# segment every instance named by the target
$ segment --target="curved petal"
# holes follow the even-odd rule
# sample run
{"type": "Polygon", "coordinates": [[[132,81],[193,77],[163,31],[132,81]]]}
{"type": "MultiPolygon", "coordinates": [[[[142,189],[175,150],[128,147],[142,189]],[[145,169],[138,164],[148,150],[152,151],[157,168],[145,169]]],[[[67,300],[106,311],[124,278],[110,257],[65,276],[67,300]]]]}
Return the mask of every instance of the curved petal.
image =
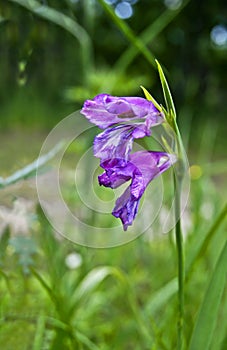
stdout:
{"type": "Polygon", "coordinates": [[[123,165],[122,164],[121,159],[114,159],[105,161],[100,165],[106,170],[103,174],[99,176],[99,184],[108,187],[115,188],[128,181],[131,179],[131,183],[122,195],[117,199],[116,204],[112,213],[114,216],[121,219],[125,231],[129,225],[131,225],[137,213],[139,202],[148,184],[156,177],[173,165],[178,158],[174,155],[163,152],[140,151],[130,155],[130,161],[123,165]]]}
{"type": "Polygon", "coordinates": [[[139,119],[148,120],[149,127],[162,123],[165,117],[159,112],[152,102],[140,97],[116,97],[106,94],[101,94],[96,96],[93,100],[89,100],[85,101],[84,105],[81,111],[82,114],[91,122],[98,126],[99,128],[104,129],[112,125],[126,121],[134,121],[139,119]]]}
{"type": "Polygon", "coordinates": [[[139,199],[135,199],[131,193],[130,188],[129,186],[122,195],[117,199],[115,207],[112,213],[116,218],[120,218],[122,222],[124,230],[125,232],[130,224],[131,225],[138,211],[138,206],[140,201],[140,197],[139,199]]]}
{"type": "Polygon", "coordinates": [[[102,162],[109,159],[118,158],[123,160],[128,161],[129,154],[132,149],[133,141],[135,139],[141,138],[145,136],[150,136],[150,130],[147,130],[145,125],[134,124],[136,125],[120,125],[107,129],[103,132],[95,137],[94,144],[94,155],[99,158],[100,158],[102,162]]]}
{"type": "Polygon", "coordinates": [[[138,170],[133,163],[129,162],[125,163],[126,162],[122,162],[122,159],[118,159],[114,158],[116,159],[111,159],[104,162],[100,164],[105,170],[105,172],[98,177],[100,185],[104,185],[105,187],[116,188],[136,176],[139,177],[140,175],[140,181],[141,185],[143,183],[142,174],[138,170]]]}

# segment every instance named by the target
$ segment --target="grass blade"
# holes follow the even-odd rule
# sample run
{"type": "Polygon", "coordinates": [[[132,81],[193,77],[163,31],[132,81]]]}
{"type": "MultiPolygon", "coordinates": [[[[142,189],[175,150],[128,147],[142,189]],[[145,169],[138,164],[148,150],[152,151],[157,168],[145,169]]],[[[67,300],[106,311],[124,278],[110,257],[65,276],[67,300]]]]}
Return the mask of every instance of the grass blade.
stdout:
{"type": "Polygon", "coordinates": [[[83,345],[85,345],[87,349],[92,350],[100,350],[100,348],[95,345],[87,336],[82,333],[78,331],[75,332],[76,339],[80,341],[83,345]]]}
{"type": "Polygon", "coordinates": [[[82,69],[83,67],[83,72],[86,82],[87,80],[93,65],[92,60],[93,55],[92,52],[93,51],[92,46],[92,42],[88,34],[85,29],[81,26],[73,19],[63,13],[60,12],[35,0],[8,0],[14,3],[16,3],[30,11],[34,14],[51,22],[61,27],[65,30],[72,34],[78,41],[81,47],[81,52],[83,64],[82,69]]]}
{"type": "Polygon", "coordinates": [[[37,271],[30,267],[30,270],[32,273],[40,283],[46,291],[51,299],[52,300],[55,302],[56,302],[55,294],[53,290],[51,288],[43,278],[37,271]]]}
{"type": "MultiPolygon", "coordinates": [[[[144,45],[151,44],[154,39],[175,19],[190,1],[191,0],[186,0],[175,10],[169,9],[165,10],[162,14],[141,33],[139,34],[139,38],[143,43],[144,45]]],[[[114,67],[119,72],[124,72],[138,54],[139,52],[135,46],[131,46],[124,51],[115,64],[114,67]]]]}
{"type": "Polygon", "coordinates": [[[162,112],[162,108],[153,97],[142,85],[141,87],[147,100],[151,101],[157,109],[161,112],[162,112]]]}
{"type": "Polygon", "coordinates": [[[91,270],[85,277],[77,288],[75,296],[75,299],[76,303],[87,296],[93,292],[106,277],[113,274],[113,268],[108,266],[101,266],[103,267],[98,267],[91,270]]]}
{"type": "Polygon", "coordinates": [[[142,53],[142,54],[152,66],[156,69],[155,57],[142,41],[135,35],[131,29],[126,23],[126,22],[121,19],[117,16],[113,10],[110,5],[109,5],[103,0],[98,0],[99,2],[110,17],[120,30],[125,36],[132,44],[137,50],[137,51],[142,53]]]}
{"type": "Polygon", "coordinates": [[[11,185],[23,180],[29,179],[36,176],[36,172],[46,165],[47,162],[55,156],[64,145],[64,142],[59,142],[57,145],[46,154],[41,157],[40,157],[33,162],[29,164],[23,168],[17,171],[8,177],[4,179],[5,178],[0,178],[0,189],[11,185]]]}
{"type": "Polygon", "coordinates": [[[45,321],[46,323],[45,317],[42,313],[38,318],[37,322],[35,335],[33,345],[32,350],[40,350],[42,347],[44,339],[45,329],[45,321]]]}
{"type": "Polygon", "coordinates": [[[218,317],[219,306],[226,282],[227,250],[227,242],[226,242],[216,265],[206,292],[200,309],[199,313],[192,335],[190,343],[189,350],[205,349],[209,349],[212,339],[214,330],[218,317]]]}
{"type": "Polygon", "coordinates": [[[177,283],[177,279],[175,278],[169,282],[157,291],[152,296],[147,303],[145,309],[145,313],[148,315],[155,314],[156,311],[160,308],[167,304],[168,300],[175,294],[176,294],[178,285],[177,283]]]}
{"type": "Polygon", "coordinates": [[[200,245],[193,246],[186,256],[188,256],[186,268],[186,280],[189,280],[190,277],[196,264],[204,255],[211,241],[215,235],[218,229],[223,222],[227,214],[227,204],[226,204],[223,209],[217,217],[200,245]]]}
{"type": "Polygon", "coordinates": [[[0,243],[0,265],[1,265],[5,255],[9,240],[10,236],[10,230],[8,226],[7,226],[3,232],[2,234],[1,232],[0,243]]]}
{"type": "Polygon", "coordinates": [[[156,61],[160,78],[162,86],[164,97],[168,114],[168,115],[173,117],[176,118],[176,112],[174,104],[170,90],[168,84],[161,66],[157,60],[156,61]]]}

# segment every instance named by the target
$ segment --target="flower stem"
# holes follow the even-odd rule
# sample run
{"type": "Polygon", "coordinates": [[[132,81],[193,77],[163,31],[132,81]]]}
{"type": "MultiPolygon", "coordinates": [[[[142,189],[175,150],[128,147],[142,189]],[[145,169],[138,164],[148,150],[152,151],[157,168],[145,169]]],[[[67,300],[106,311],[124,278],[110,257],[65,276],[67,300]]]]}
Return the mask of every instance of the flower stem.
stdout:
{"type": "Polygon", "coordinates": [[[181,179],[174,174],[174,184],[176,196],[175,197],[175,217],[176,221],[175,232],[176,242],[178,261],[178,319],[177,328],[178,332],[177,341],[177,350],[181,350],[183,347],[183,337],[184,315],[184,283],[185,275],[184,258],[184,254],[183,239],[181,227],[180,211],[181,207],[181,179]]]}

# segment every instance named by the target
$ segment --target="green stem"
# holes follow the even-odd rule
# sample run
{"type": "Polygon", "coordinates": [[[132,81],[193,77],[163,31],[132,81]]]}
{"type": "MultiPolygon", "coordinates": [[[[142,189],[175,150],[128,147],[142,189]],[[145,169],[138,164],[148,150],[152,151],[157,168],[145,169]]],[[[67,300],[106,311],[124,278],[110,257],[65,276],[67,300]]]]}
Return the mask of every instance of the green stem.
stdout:
{"type": "Polygon", "coordinates": [[[187,261],[186,276],[186,284],[190,279],[192,274],[195,266],[196,264],[205,254],[209,245],[215,234],[227,215],[227,202],[213,223],[207,234],[203,236],[205,237],[203,241],[200,245],[200,246],[195,247],[198,249],[195,251],[193,251],[188,254],[191,258],[191,261],[187,261]]]}
{"type": "Polygon", "coordinates": [[[46,154],[42,156],[41,156],[33,162],[29,164],[23,168],[17,171],[11,175],[9,177],[5,178],[0,177],[0,189],[2,189],[6,187],[14,184],[22,180],[24,180],[30,178],[35,177],[37,171],[41,172],[40,168],[42,167],[59,152],[65,144],[64,141],[60,142],[52,149],[46,154]]]}
{"type": "Polygon", "coordinates": [[[18,4],[23,7],[30,11],[34,14],[57,25],[73,35],[76,38],[80,45],[81,51],[82,68],[83,76],[85,84],[88,83],[89,75],[93,68],[93,51],[92,40],[87,32],[82,26],[78,24],[76,20],[53,8],[45,5],[42,5],[39,1],[35,0],[8,0],[14,3],[18,4]]]}
{"type": "Polygon", "coordinates": [[[139,37],[138,38],[129,26],[128,26],[126,22],[118,17],[115,13],[111,6],[107,4],[104,0],[98,0],[101,5],[103,8],[105,10],[112,20],[117,26],[129,41],[144,57],[154,68],[156,68],[155,57],[139,37]]]}
{"type": "Polygon", "coordinates": [[[184,255],[183,238],[182,234],[181,225],[180,213],[181,195],[181,180],[175,174],[174,179],[174,184],[176,196],[175,197],[175,217],[176,221],[175,232],[177,250],[178,262],[178,319],[177,328],[178,332],[177,343],[177,350],[181,350],[183,347],[183,337],[184,315],[184,284],[185,276],[184,255]]]}

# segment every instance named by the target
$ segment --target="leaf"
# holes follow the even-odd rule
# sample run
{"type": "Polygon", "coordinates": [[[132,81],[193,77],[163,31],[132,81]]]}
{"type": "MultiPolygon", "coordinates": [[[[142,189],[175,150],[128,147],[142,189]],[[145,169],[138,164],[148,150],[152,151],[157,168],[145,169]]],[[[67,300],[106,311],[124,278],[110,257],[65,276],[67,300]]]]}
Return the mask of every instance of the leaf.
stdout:
{"type": "Polygon", "coordinates": [[[87,349],[92,350],[99,350],[100,348],[95,345],[86,335],[78,331],[76,331],[75,334],[75,338],[79,340],[81,343],[85,345],[87,349]]]}
{"type": "Polygon", "coordinates": [[[41,313],[37,320],[36,329],[34,337],[32,350],[40,350],[42,347],[44,342],[45,334],[46,319],[43,313],[41,313]]]}
{"type": "Polygon", "coordinates": [[[22,180],[25,180],[36,176],[38,170],[40,175],[41,174],[43,173],[43,167],[46,166],[46,163],[55,156],[64,145],[64,141],[57,143],[48,153],[40,157],[36,160],[23,168],[17,171],[8,177],[4,179],[5,178],[0,178],[0,189],[9,186],[22,180]],[[40,172],[40,168],[42,168],[41,173],[40,172]]]}
{"type": "Polygon", "coordinates": [[[207,234],[202,237],[204,239],[200,242],[199,243],[197,238],[197,245],[193,244],[188,253],[187,252],[188,260],[187,258],[186,275],[186,280],[188,280],[194,268],[196,263],[204,256],[207,249],[207,248],[215,235],[220,226],[224,221],[226,216],[227,216],[227,205],[226,203],[222,210],[216,218],[213,223],[207,234]]]}
{"type": "Polygon", "coordinates": [[[132,30],[127,24],[126,22],[117,16],[111,6],[107,4],[104,0],[98,0],[98,1],[116,25],[118,28],[132,44],[136,49],[137,51],[141,53],[152,66],[155,67],[155,60],[154,56],[144,43],[140,40],[140,38],[136,36],[132,30]]]}
{"type": "Polygon", "coordinates": [[[30,11],[34,14],[51,22],[59,26],[65,30],[73,35],[78,41],[81,47],[81,54],[83,62],[82,69],[83,69],[84,79],[87,81],[89,74],[92,69],[93,55],[92,45],[92,41],[86,30],[82,26],[78,24],[76,20],[53,8],[42,4],[38,1],[34,0],[8,0],[23,7],[30,11]]]}
{"type": "MultiPolygon", "coordinates": [[[[167,9],[158,17],[150,24],[145,28],[141,34],[136,36],[142,41],[144,45],[148,45],[151,46],[154,40],[180,13],[191,0],[186,0],[181,2],[181,4],[178,8],[173,11],[172,9],[167,9]]],[[[122,54],[116,62],[113,71],[115,68],[119,72],[125,72],[131,63],[139,53],[136,47],[131,45],[126,49],[122,53],[122,54]]]]}
{"type": "Polygon", "coordinates": [[[9,227],[7,226],[2,234],[0,238],[0,266],[2,263],[2,261],[4,257],[6,250],[7,246],[8,246],[10,234],[9,227]]]}
{"type": "Polygon", "coordinates": [[[227,264],[227,241],[220,255],[214,270],[203,300],[194,329],[192,334],[190,343],[189,350],[205,349],[209,349],[212,339],[216,323],[218,319],[218,313],[222,295],[225,287],[226,282],[227,264]]]}
{"type": "Polygon", "coordinates": [[[102,266],[93,269],[88,273],[80,283],[76,289],[71,299],[71,308],[70,306],[71,313],[71,317],[73,317],[76,309],[77,311],[78,304],[82,303],[88,296],[93,295],[94,295],[94,292],[98,286],[102,283],[105,278],[109,276],[113,276],[123,284],[126,286],[127,282],[126,278],[121,270],[118,269],[110,266],[102,266]]]}
{"type": "Polygon", "coordinates": [[[142,86],[141,87],[144,93],[147,100],[151,101],[160,112],[164,111],[162,109],[162,108],[157,102],[146,89],[142,86]]]}
{"type": "Polygon", "coordinates": [[[163,92],[167,110],[168,116],[167,121],[169,117],[170,118],[170,122],[172,118],[176,119],[176,112],[172,97],[168,84],[161,66],[157,60],[156,61],[160,78],[162,86],[163,92]]]}
{"type": "Polygon", "coordinates": [[[88,273],[82,281],[78,287],[76,293],[76,299],[79,300],[83,298],[87,295],[93,292],[102,281],[108,276],[113,274],[113,268],[112,268],[108,266],[101,266],[103,267],[99,267],[95,268],[88,273]]]}
{"type": "Polygon", "coordinates": [[[44,279],[37,271],[32,268],[30,268],[30,270],[33,274],[43,287],[46,291],[53,302],[56,303],[56,298],[55,293],[52,289],[44,279]]]}
{"type": "Polygon", "coordinates": [[[145,313],[148,315],[153,314],[160,308],[167,304],[168,300],[177,292],[178,285],[177,280],[178,279],[174,278],[163,287],[156,291],[148,301],[145,307],[145,313]]]}

